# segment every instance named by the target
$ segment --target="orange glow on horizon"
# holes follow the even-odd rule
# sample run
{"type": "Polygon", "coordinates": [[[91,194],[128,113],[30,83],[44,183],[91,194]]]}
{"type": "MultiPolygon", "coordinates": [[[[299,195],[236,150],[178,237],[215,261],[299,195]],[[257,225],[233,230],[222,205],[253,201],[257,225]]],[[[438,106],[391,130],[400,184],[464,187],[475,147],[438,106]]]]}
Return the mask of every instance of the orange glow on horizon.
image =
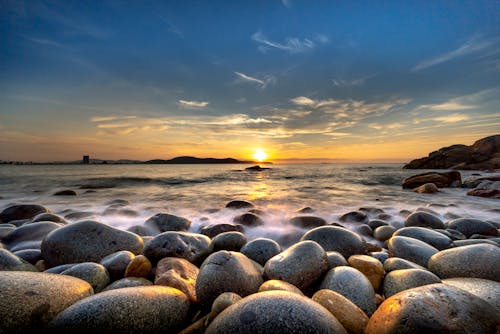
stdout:
{"type": "Polygon", "coordinates": [[[264,150],[259,148],[260,149],[256,149],[255,153],[253,154],[253,158],[259,162],[263,162],[268,156],[268,155],[264,150]]]}

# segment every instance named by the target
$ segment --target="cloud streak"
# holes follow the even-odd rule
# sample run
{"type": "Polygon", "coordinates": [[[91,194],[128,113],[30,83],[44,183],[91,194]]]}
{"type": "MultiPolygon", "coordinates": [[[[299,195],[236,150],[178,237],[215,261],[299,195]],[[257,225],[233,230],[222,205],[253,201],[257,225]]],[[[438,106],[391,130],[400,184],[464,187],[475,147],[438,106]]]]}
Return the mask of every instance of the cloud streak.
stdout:
{"type": "Polygon", "coordinates": [[[312,39],[306,38],[301,39],[296,37],[287,37],[284,42],[277,42],[270,39],[269,40],[263,32],[259,31],[251,35],[251,39],[259,44],[258,48],[261,52],[265,53],[271,49],[275,49],[285,51],[294,54],[302,53],[310,51],[316,48],[320,44],[326,44],[330,42],[328,36],[320,34],[316,34],[312,39]]]}
{"type": "Polygon", "coordinates": [[[181,107],[195,109],[199,109],[207,107],[209,104],[209,102],[207,101],[193,101],[183,100],[179,100],[178,103],[181,107]]]}
{"type": "Polygon", "coordinates": [[[237,82],[239,82],[243,83],[243,82],[256,84],[262,89],[264,89],[271,85],[274,85],[276,82],[276,77],[275,77],[271,75],[265,75],[263,79],[259,79],[240,72],[235,71],[234,73],[237,77],[237,82]]]}

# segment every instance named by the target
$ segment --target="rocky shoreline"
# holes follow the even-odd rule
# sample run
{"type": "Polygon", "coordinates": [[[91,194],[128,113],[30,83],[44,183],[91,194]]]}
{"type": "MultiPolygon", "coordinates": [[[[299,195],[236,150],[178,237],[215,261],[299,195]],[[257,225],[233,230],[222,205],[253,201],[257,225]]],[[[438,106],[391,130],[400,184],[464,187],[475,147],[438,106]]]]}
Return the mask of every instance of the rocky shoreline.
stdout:
{"type": "Polygon", "coordinates": [[[500,226],[500,222],[462,217],[444,217],[429,207],[400,211],[397,222],[380,207],[365,207],[343,214],[338,221],[330,222],[316,216],[311,208],[302,209],[288,223],[304,232],[284,242],[265,238],[249,240],[245,233],[265,221],[265,212],[244,201],[231,201],[225,208],[234,211],[234,223],[208,223],[196,232],[190,231],[191,220],[162,212],[125,231],[95,221],[83,220],[71,223],[41,205],[15,205],[5,208],[0,215],[0,333],[15,333],[31,331],[70,332],[159,333],[392,333],[439,332],[498,333],[500,329],[500,265],[500,226]]]}

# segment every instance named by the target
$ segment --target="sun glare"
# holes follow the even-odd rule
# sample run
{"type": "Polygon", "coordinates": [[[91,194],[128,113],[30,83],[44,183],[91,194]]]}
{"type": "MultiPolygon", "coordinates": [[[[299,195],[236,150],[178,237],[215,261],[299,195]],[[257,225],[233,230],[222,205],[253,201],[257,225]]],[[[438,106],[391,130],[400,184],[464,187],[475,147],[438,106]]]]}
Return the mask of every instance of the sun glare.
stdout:
{"type": "Polygon", "coordinates": [[[268,154],[261,149],[257,149],[252,157],[256,160],[260,162],[263,162],[268,156],[268,154]]]}

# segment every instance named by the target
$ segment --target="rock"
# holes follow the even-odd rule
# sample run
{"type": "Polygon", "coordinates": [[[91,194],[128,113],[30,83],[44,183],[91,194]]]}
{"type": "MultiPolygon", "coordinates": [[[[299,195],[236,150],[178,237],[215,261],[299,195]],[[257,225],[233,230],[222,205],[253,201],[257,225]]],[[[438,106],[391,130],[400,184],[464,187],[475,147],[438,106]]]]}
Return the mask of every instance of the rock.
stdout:
{"type": "Polygon", "coordinates": [[[413,189],[428,183],[432,183],[439,188],[449,187],[453,182],[457,181],[461,183],[461,176],[460,172],[456,171],[449,172],[442,173],[436,172],[430,172],[414,175],[407,178],[402,181],[402,185],[403,189],[413,189]]]}
{"type": "Polygon", "coordinates": [[[362,211],[354,211],[345,214],[339,217],[340,222],[355,223],[365,223],[365,224],[369,222],[369,219],[366,213],[362,211]]]}
{"type": "Polygon", "coordinates": [[[0,271],[28,271],[37,272],[38,270],[33,265],[26,261],[20,258],[9,251],[5,249],[0,248],[0,271]]]}
{"type": "Polygon", "coordinates": [[[199,269],[185,259],[179,258],[167,257],[159,261],[156,268],[155,285],[161,285],[173,287],[185,293],[192,303],[196,303],[197,300],[196,295],[196,280],[199,273],[199,269]]]}
{"type": "Polygon", "coordinates": [[[91,262],[86,262],[84,263],[77,264],[66,270],[61,273],[63,275],[73,276],[74,277],[79,278],[89,283],[92,287],[95,293],[102,291],[110,282],[109,275],[105,267],[99,264],[91,262]]]}
{"type": "Polygon", "coordinates": [[[250,171],[259,171],[270,170],[271,168],[262,167],[258,165],[254,165],[256,166],[253,166],[245,168],[245,170],[250,171]]]}
{"type": "Polygon", "coordinates": [[[305,290],[318,280],[328,269],[328,261],[326,253],[318,243],[311,241],[303,241],[296,244],[279,254],[273,257],[266,262],[264,269],[264,273],[267,278],[282,280],[294,285],[300,289],[305,290]]]}
{"type": "Polygon", "coordinates": [[[235,200],[228,202],[225,207],[227,208],[234,209],[241,209],[248,208],[252,208],[255,206],[251,203],[246,201],[240,200],[235,200]]]}
{"type": "Polygon", "coordinates": [[[297,227],[302,228],[312,228],[321,226],[326,225],[326,221],[322,218],[314,216],[297,216],[292,218],[287,222],[290,224],[297,227]]]}
{"type": "Polygon", "coordinates": [[[144,255],[154,262],[156,262],[165,257],[177,257],[184,258],[193,263],[197,263],[203,261],[212,251],[211,239],[205,235],[187,232],[178,232],[171,231],[167,232],[164,232],[154,237],[151,241],[147,242],[144,248],[144,255]]]}
{"type": "Polygon", "coordinates": [[[7,208],[3,210],[0,214],[0,222],[5,223],[9,223],[9,222],[17,220],[30,219],[41,213],[48,213],[49,211],[48,209],[40,205],[30,204],[23,204],[21,205],[14,205],[7,208]]]}
{"type": "Polygon", "coordinates": [[[134,233],[142,237],[149,236],[154,236],[160,233],[161,232],[151,230],[151,229],[141,225],[133,225],[126,230],[133,233],[134,233]]]}
{"type": "Polygon", "coordinates": [[[500,282],[500,266],[491,264],[500,263],[500,247],[487,244],[473,245],[458,247],[441,251],[430,258],[429,263],[429,269],[442,279],[446,278],[463,277],[488,279],[500,282]]]}
{"type": "Polygon", "coordinates": [[[389,257],[389,256],[386,250],[384,248],[384,251],[373,252],[369,253],[370,256],[376,259],[382,263],[386,263],[385,262],[389,257]]]}
{"type": "Polygon", "coordinates": [[[2,272],[0,276],[0,325],[1,333],[20,333],[36,330],[43,333],[45,327],[56,315],[76,302],[93,294],[92,288],[87,282],[73,277],[44,273],[24,272],[16,271],[14,272],[2,272]]]}
{"type": "Polygon", "coordinates": [[[235,217],[234,216],[233,222],[242,225],[251,227],[263,225],[264,223],[263,219],[256,214],[251,212],[247,212],[242,214],[235,217]]]}
{"type": "Polygon", "coordinates": [[[326,289],[317,291],[313,296],[312,300],[320,304],[324,307],[341,323],[348,333],[355,334],[363,334],[369,319],[365,313],[357,306],[344,296],[334,291],[326,289]]]}
{"type": "Polygon", "coordinates": [[[338,292],[362,309],[369,317],[376,310],[375,297],[375,292],[369,280],[357,269],[347,266],[340,266],[329,270],[321,284],[321,289],[329,289],[338,292]]]}
{"type": "Polygon", "coordinates": [[[68,189],[64,190],[58,191],[53,194],[53,196],[75,196],[78,194],[73,190],[68,189]]]}
{"type": "Polygon", "coordinates": [[[490,240],[484,239],[467,239],[465,240],[460,240],[454,241],[455,248],[456,247],[467,246],[471,245],[484,244],[489,244],[495,246],[499,246],[498,243],[495,242],[490,240]]]}
{"type": "Polygon", "coordinates": [[[335,317],[324,308],[317,303],[305,297],[292,293],[281,291],[267,291],[249,296],[229,307],[217,316],[207,329],[206,334],[223,333],[247,334],[260,333],[301,333],[306,334],[321,333],[325,334],[334,333],[347,333],[335,317]]]}
{"type": "Polygon", "coordinates": [[[239,224],[219,223],[221,224],[212,224],[205,226],[200,229],[200,233],[209,237],[212,238],[221,233],[233,231],[239,232],[243,233],[244,231],[243,226],[239,224]]]}
{"type": "Polygon", "coordinates": [[[469,293],[454,287],[439,283],[419,287],[404,291],[385,300],[369,320],[366,330],[366,334],[381,333],[494,333],[500,324],[500,317],[487,302],[469,293]]]}
{"type": "Polygon", "coordinates": [[[125,271],[130,262],[136,257],[132,252],[126,251],[120,251],[111,254],[103,258],[99,263],[104,266],[108,272],[110,277],[110,280],[113,281],[123,278],[125,274],[125,271]]]}
{"type": "Polygon", "coordinates": [[[387,298],[402,291],[429,284],[440,283],[441,281],[437,276],[427,270],[419,269],[403,269],[401,270],[393,270],[387,274],[384,280],[383,287],[383,291],[386,298],[387,298]]]}
{"type": "Polygon", "coordinates": [[[280,291],[286,291],[291,293],[295,293],[302,296],[304,295],[301,290],[294,285],[281,280],[279,280],[271,279],[264,282],[259,288],[258,292],[271,291],[279,290],[280,291]]]}
{"type": "Polygon", "coordinates": [[[212,321],[214,318],[224,310],[230,306],[242,300],[242,297],[237,294],[230,292],[224,292],[217,297],[212,305],[210,315],[212,321]]]}
{"type": "Polygon", "coordinates": [[[414,192],[422,194],[431,194],[439,192],[439,190],[437,186],[433,183],[426,183],[413,189],[411,190],[414,192]]]}
{"type": "Polygon", "coordinates": [[[359,225],[355,227],[356,232],[362,235],[367,236],[373,236],[373,231],[368,225],[364,224],[359,224],[359,225]]]}
{"type": "Polygon", "coordinates": [[[424,242],[417,239],[401,236],[393,236],[389,241],[388,245],[389,253],[391,257],[399,257],[413,262],[426,268],[429,260],[434,254],[438,253],[437,249],[424,242]]]}
{"type": "Polygon", "coordinates": [[[439,250],[446,249],[452,247],[453,241],[448,237],[438,232],[431,229],[420,227],[407,227],[400,229],[393,234],[393,236],[403,236],[412,238],[420,240],[434,247],[439,250]]]}
{"type": "Polygon", "coordinates": [[[309,207],[304,207],[302,208],[298,210],[297,209],[297,213],[305,214],[309,213],[313,213],[315,210],[313,208],[309,207]]]}
{"type": "Polygon", "coordinates": [[[386,272],[390,272],[395,270],[408,269],[418,269],[427,270],[426,268],[415,263],[401,258],[395,257],[391,257],[384,261],[383,265],[386,272]]]}
{"type": "Polygon", "coordinates": [[[433,214],[427,212],[421,211],[416,211],[408,216],[405,221],[405,227],[412,227],[414,226],[419,227],[423,227],[437,229],[446,229],[445,224],[438,217],[433,214]]]}
{"type": "Polygon", "coordinates": [[[219,234],[212,239],[213,251],[223,250],[234,251],[239,251],[247,242],[247,238],[243,233],[239,232],[226,232],[219,234]]]}
{"type": "Polygon", "coordinates": [[[496,189],[479,189],[475,188],[477,189],[473,189],[467,192],[467,195],[472,196],[487,198],[500,199],[500,191],[496,189]]]}
{"type": "Polygon", "coordinates": [[[373,234],[374,238],[380,241],[385,241],[391,238],[393,234],[394,234],[396,230],[397,229],[392,226],[389,225],[385,226],[380,226],[375,229],[373,234]]]}
{"type": "Polygon", "coordinates": [[[26,249],[18,251],[12,253],[17,256],[23,260],[30,263],[31,264],[36,265],[36,264],[40,259],[41,261],[41,251],[38,249],[26,249]]]}
{"type": "Polygon", "coordinates": [[[197,300],[201,305],[211,305],[217,296],[224,292],[234,292],[241,296],[245,296],[257,292],[260,286],[263,282],[262,275],[262,267],[242,254],[237,252],[220,251],[210,255],[203,263],[201,267],[195,283],[197,300]]]}
{"type": "Polygon", "coordinates": [[[302,241],[309,240],[317,242],[326,251],[336,251],[342,254],[346,258],[355,254],[365,254],[364,239],[357,234],[345,228],[333,226],[321,226],[313,229],[305,233],[301,239],[302,241]]]}
{"type": "Polygon", "coordinates": [[[275,241],[271,239],[263,238],[258,238],[249,242],[240,249],[241,253],[247,256],[247,257],[263,266],[268,260],[282,251],[280,245],[275,241]]]}
{"type": "Polygon", "coordinates": [[[103,291],[107,291],[112,290],[126,288],[131,287],[146,286],[150,286],[154,284],[150,281],[144,278],[140,277],[127,277],[118,280],[112,283],[106,287],[103,291]]]}
{"type": "Polygon", "coordinates": [[[117,205],[113,205],[105,209],[101,214],[103,216],[114,216],[112,215],[118,216],[133,217],[137,217],[140,215],[137,211],[117,205]]]}
{"type": "Polygon", "coordinates": [[[115,252],[123,250],[127,250],[135,254],[141,253],[143,249],[143,242],[142,238],[132,233],[120,230],[104,224],[93,221],[83,221],[64,226],[49,233],[43,241],[41,245],[42,257],[52,266],[66,263],[89,262],[98,262],[106,256],[115,252]]]}
{"type": "Polygon", "coordinates": [[[163,213],[159,213],[146,220],[145,226],[151,229],[160,233],[168,231],[188,231],[191,225],[191,221],[185,218],[176,216],[171,214],[163,213]]]}
{"type": "Polygon", "coordinates": [[[146,256],[142,255],[137,255],[130,261],[125,270],[124,277],[148,277],[152,269],[152,265],[150,261],[146,256]]]}
{"type": "Polygon", "coordinates": [[[334,251],[328,251],[326,252],[329,266],[328,270],[338,266],[347,266],[348,264],[347,260],[338,252],[334,251]]]}
{"type": "Polygon", "coordinates": [[[468,218],[458,218],[460,219],[455,219],[451,221],[446,224],[446,228],[449,229],[457,230],[468,238],[475,234],[479,234],[493,236],[498,236],[498,231],[496,227],[490,223],[478,219],[468,218]]]}
{"type": "Polygon", "coordinates": [[[476,278],[450,278],[442,281],[442,283],[456,287],[466,291],[486,301],[496,309],[497,314],[500,314],[500,283],[495,281],[476,278]]]}
{"type": "Polygon", "coordinates": [[[2,240],[4,238],[17,228],[15,225],[9,224],[0,224],[0,240],[2,240]]]}
{"type": "Polygon", "coordinates": [[[445,230],[436,230],[439,232],[443,233],[443,231],[445,231],[448,236],[453,240],[455,241],[458,240],[463,240],[467,238],[467,237],[457,230],[451,229],[447,229],[445,230]]]}
{"type": "Polygon", "coordinates": [[[3,242],[8,246],[11,251],[16,251],[26,249],[35,249],[40,248],[41,243],[43,238],[50,232],[61,227],[59,224],[51,222],[35,222],[37,223],[27,224],[23,225],[17,228],[8,235],[3,238],[3,242]]]}
{"type": "Polygon", "coordinates": [[[67,225],[68,223],[64,218],[58,215],[50,213],[41,213],[32,218],[29,222],[30,223],[40,222],[44,221],[48,221],[64,225],[67,225]]]}
{"type": "Polygon", "coordinates": [[[105,205],[110,206],[125,206],[130,205],[130,202],[128,200],[122,199],[116,199],[109,201],[105,203],[105,205]]]}
{"type": "Polygon", "coordinates": [[[158,333],[163,332],[174,333],[178,331],[187,318],[189,309],[189,301],[183,293],[174,288],[159,286],[140,286],[106,291],[76,303],[59,314],[50,324],[51,330],[62,332],[93,332],[101,333],[105,332],[114,333],[158,333]]]}
{"type": "Polygon", "coordinates": [[[49,273],[56,274],[60,274],[64,271],[76,265],[76,263],[71,263],[73,264],[67,264],[61,265],[44,270],[44,272],[49,273]]]}
{"type": "Polygon", "coordinates": [[[349,265],[358,270],[366,276],[372,285],[374,290],[377,291],[384,277],[385,272],[383,264],[378,260],[372,257],[365,255],[352,255],[348,260],[349,265]]]}

